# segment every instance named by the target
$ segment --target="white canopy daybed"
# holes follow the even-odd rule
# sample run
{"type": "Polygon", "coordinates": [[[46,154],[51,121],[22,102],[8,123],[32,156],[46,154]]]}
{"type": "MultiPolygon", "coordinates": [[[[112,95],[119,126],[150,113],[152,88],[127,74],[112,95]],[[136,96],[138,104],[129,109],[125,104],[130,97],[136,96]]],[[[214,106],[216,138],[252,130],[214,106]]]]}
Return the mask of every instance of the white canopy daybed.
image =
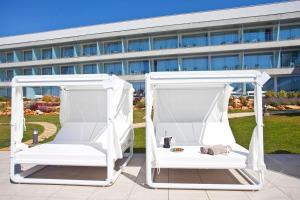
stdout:
{"type": "Polygon", "coordinates": [[[217,71],[195,72],[154,72],[146,75],[146,169],[147,183],[150,187],[157,188],[207,189],[251,190],[256,190],[262,187],[264,178],[263,174],[265,167],[264,161],[263,138],[262,97],[262,86],[270,77],[265,73],[244,70],[242,71],[217,71]],[[252,83],[255,87],[255,92],[254,96],[256,120],[257,125],[253,132],[249,150],[237,144],[230,128],[227,115],[229,99],[232,91],[231,83],[245,83],[243,82],[252,83]],[[161,168],[194,169],[237,169],[249,180],[251,184],[244,185],[236,184],[198,184],[164,183],[154,182],[155,169],[161,168]],[[209,155],[200,153],[200,146],[207,145],[218,145],[216,144],[231,145],[232,151],[227,155],[209,155]],[[161,138],[167,135],[174,138],[176,142],[176,147],[181,147],[185,150],[182,152],[171,152],[170,149],[164,148],[160,145],[161,138]],[[245,169],[250,169],[257,173],[258,177],[247,172],[245,169]]]}
{"type": "Polygon", "coordinates": [[[103,74],[95,74],[91,75],[62,75],[40,76],[16,76],[12,81],[12,107],[11,130],[11,160],[10,175],[12,182],[21,183],[71,184],[80,185],[96,185],[103,186],[112,184],[121,172],[123,166],[127,165],[133,154],[133,109],[132,105],[133,95],[133,88],[129,83],[115,76],[111,76],[103,74]],[[24,126],[23,99],[22,87],[28,86],[32,87],[51,86],[57,86],[61,88],[60,97],[61,102],[60,113],[60,118],[61,128],[52,142],[35,146],[30,148],[22,142],[24,126]],[[107,176],[106,180],[83,180],[32,178],[29,176],[47,165],[68,166],[82,166],[107,167],[107,176]],[[125,155],[127,158],[125,162],[117,172],[114,168],[116,160],[123,158],[125,155]],[[25,171],[20,170],[22,164],[32,164],[36,166],[25,171]],[[123,153],[129,148],[129,153],[123,153]]]}

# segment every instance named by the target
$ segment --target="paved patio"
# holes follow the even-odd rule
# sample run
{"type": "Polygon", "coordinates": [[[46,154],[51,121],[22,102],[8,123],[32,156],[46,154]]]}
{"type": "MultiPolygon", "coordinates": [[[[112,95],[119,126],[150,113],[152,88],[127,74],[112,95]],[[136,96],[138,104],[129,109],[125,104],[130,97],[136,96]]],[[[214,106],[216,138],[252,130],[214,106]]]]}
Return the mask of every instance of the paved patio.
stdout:
{"type": "MultiPolygon", "coordinates": [[[[140,200],[155,199],[155,200],[164,199],[200,200],[209,199],[213,200],[218,199],[236,199],[241,200],[248,199],[268,199],[273,200],[278,199],[282,200],[289,199],[295,200],[300,199],[300,155],[266,155],[265,158],[268,170],[266,174],[266,182],[264,188],[259,191],[237,191],[185,190],[149,189],[145,184],[145,154],[135,154],[133,159],[114,185],[110,187],[65,186],[59,185],[47,185],[11,184],[9,180],[9,152],[0,152],[0,199],[6,200],[13,199],[21,199],[42,200],[47,199],[51,200],[84,199],[119,200],[136,199],[140,200]]],[[[196,182],[203,181],[212,183],[217,182],[230,183],[239,181],[239,177],[234,177],[232,173],[228,171],[222,170],[206,171],[208,170],[186,170],[182,171],[172,170],[162,170],[160,174],[157,178],[161,181],[176,181],[178,182],[188,180],[191,182],[196,182]]],[[[79,178],[88,177],[102,177],[105,172],[105,169],[85,168],[61,168],[49,167],[34,175],[36,177],[42,175],[52,177],[70,176],[79,178]]]]}

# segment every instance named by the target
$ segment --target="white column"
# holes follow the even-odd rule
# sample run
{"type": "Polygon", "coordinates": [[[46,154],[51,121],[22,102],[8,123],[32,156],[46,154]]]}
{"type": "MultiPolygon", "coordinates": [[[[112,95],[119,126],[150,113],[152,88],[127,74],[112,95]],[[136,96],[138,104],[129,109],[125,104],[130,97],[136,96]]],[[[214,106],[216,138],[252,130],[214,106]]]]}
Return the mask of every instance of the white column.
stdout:
{"type": "Polygon", "coordinates": [[[107,138],[108,138],[107,154],[107,180],[110,181],[113,179],[114,171],[114,162],[112,153],[113,151],[113,126],[112,104],[111,102],[113,98],[112,97],[112,92],[113,94],[112,88],[109,88],[107,91],[107,118],[108,134],[107,138]]]}

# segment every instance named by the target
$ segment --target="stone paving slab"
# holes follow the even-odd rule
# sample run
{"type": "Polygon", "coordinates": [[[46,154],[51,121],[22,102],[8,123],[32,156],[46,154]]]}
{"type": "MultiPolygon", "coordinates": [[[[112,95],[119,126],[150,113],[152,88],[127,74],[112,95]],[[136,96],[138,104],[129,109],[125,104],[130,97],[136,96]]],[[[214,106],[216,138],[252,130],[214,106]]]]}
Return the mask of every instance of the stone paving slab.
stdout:
{"type": "MultiPolygon", "coordinates": [[[[145,154],[135,154],[129,165],[118,179],[113,186],[107,187],[78,186],[60,185],[17,184],[9,183],[9,152],[0,152],[0,200],[15,200],[19,199],[44,200],[78,200],[94,200],[98,199],[105,200],[145,200],[150,199],[161,200],[222,200],[226,199],[251,200],[261,199],[280,200],[296,200],[300,199],[300,155],[266,155],[266,163],[268,169],[266,173],[266,182],[263,189],[259,191],[229,191],[207,190],[191,190],[159,189],[150,189],[145,183],[145,154]]],[[[173,170],[163,169],[156,178],[160,181],[173,181],[182,182],[186,181],[193,182],[215,182],[234,183],[240,180],[236,177],[233,177],[234,173],[226,170],[173,170]]],[[[99,169],[98,173],[96,169],[86,168],[65,168],[48,167],[47,170],[42,171],[34,176],[42,175],[47,176],[68,176],[68,173],[75,175],[79,178],[85,176],[92,178],[96,175],[100,176],[106,173],[104,168],[99,169]]]]}

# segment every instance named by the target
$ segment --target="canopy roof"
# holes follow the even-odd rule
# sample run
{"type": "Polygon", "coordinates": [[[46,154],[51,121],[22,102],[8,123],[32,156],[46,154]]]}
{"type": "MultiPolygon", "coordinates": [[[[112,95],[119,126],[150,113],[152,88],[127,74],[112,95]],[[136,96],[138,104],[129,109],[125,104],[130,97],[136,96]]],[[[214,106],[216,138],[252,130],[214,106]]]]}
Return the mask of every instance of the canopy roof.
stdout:
{"type": "Polygon", "coordinates": [[[131,85],[127,82],[114,75],[102,74],[80,74],[78,75],[35,75],[33,79],[32,76],[17,76],[13,78],[12,83],[12,87],[22,86],[23,87],[30,86],[34,87],[35,86],[94,86],[92,85],[101,87],[105,89],[118,85],[123,84],[124,86],[131,87],[131,85]]]}

